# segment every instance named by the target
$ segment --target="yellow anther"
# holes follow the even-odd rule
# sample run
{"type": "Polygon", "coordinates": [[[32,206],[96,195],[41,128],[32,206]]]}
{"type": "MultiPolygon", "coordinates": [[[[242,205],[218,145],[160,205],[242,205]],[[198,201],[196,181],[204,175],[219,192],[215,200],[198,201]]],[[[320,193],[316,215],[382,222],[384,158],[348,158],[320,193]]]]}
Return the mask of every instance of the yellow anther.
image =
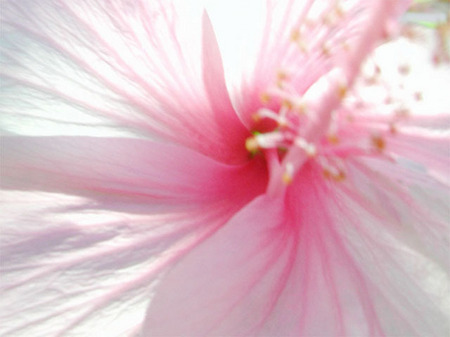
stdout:
{"type": "Polygon", "coordinates": [[[293,109],[294,105],[293,104],[290,100],[286,99],[284,99],[282,103],[283,107],[284,107],[290,110],[293,109]]]}
{"type": "Polygon", "coordinates": [[[335,10],[336,16],[340,19],[342,19],[343,18],[345,13],[343,7],[342,9],[341,5],[337,4],[335,10]]]}
{"type": "Polygon", "coordinates": [[[326,57],[327,55],[327,57],[331,55],[331,51],[329,46],[325,43],[322,46],[322,52],[326,57]]]}
{"type": "Polygon", "coordinates": [[[293,180],[294,170],[292,163],[287,163],[285,169],[285,170],[282,176],[282,180],[285,185],[287,185],[291,184],[293,180]]]}
{"type": "Polygon", "coordinates": [[[287,80],[288,78],[288,74],[286,72],[282,71],[278,71],[277,75],[277,79],[283,81],[283,80],[287,80]]]}
{"type": "Polygon", "coordinates": [[[299,103],[295,105],[295,110],[299,113],[297,114],[302,115],[306,114],[307,110],[307,104],[303,101],[299,102],[299,103]]]}
{"type": "Polygon", "coordinates": [[[266,104],[270,102],[271,98],[271,96],[270,95],[266,93],[262,93],[260,97],[261,102],[264,104],[266,104]]]}
{"type": "Polygon", "coordinates": [[[346,179],[346,176],[344,172],[343,171],[339,171],[338,175],[337,175],[333,177],[335,181],[340,182],[346,179]]]}
{"type": "Polygon", "coordinates": [[[285,185],[290,185],[292,183],[293,179],[291,175],[287,172],[285,172],[282,176],[282,180],[285,185]]]}
{"type": "Polygon", "coordinates": [[[300,33],[298,29],[293,29],[291,33],[291,36],[290,37],[293,42],[295,42],[299,41],[300,37],[300,33]]]}
{"type": "Polygon", "coordinates": [[[344,99],[347,94],[348,90],[348,88],[346,84],[344,83],[340,83],[338,86],[338,94],[340,99],[344,99]]]}
{"type": "Polygon", "coordinates": [[[323,173],[322,171],[324,177],[327,179],[331,179],[332,178],[332,174],[331,173],[328,169],[323,169],[323,173]]]}
{"type": "Polygon", "coordinates": [[[371,137],[371,141],[372,145],[377,151],[382,152],[386,147],[386,143],[383,137],[379,136],[380,135],[376,135],[371,137]]]}
{"type": "Polygon", "coordinates": [[[306,44],[303,40],[299,39],[297,42],[298,47],[301,52],[303,53],[307,53],[308,49],[306,44]]]}
{"type": "Polygon", "coordinates": [[[245,146],[248,152],[252,153],[252,154],[256,153],[259,149],[259,145],[255,137],[249,137],[246,139],[245,146]]]}
{"type": "Polygon", "coordinates": [[[332,171],[328,169],[324,169],[323,171],[323,175],[326,179],[333,180],[337,182],[340,182],[346,179],[346,174],[341,170],[333,172],[332,171]]]}
{"type": "Polygon", "coordinates": [[[288,74],[282,71],[279,71],[277,74],[277,87],[282,88],[285,84],[285,83],[288,79],[288,74]]]}
{"type": "Polygon", "coordinates": [[[251,114],[253,115],[251,116],[254,122],[259,122],[261,120],[261,116],[257,113],[253,113],[255,114],[251,114]]]}
{"type": "Polygon", "coordinates": [[[333,133],[334,134],[329,134],[327,137],[328,142],[331,144],[335,145],[339,143],[339,139],[337,135],[333,133]]]}

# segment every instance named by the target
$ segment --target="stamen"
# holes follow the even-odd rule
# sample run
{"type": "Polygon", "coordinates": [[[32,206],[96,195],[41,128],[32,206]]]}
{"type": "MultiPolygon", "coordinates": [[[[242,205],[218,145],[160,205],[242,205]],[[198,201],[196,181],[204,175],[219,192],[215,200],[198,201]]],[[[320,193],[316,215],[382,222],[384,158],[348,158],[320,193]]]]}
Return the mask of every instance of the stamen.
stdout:
{"type": "Polygon", "coordinates": [[[275,131],[273,132],[272,132],[260,134],[255,135],[253,138],[256,142],[258,148],[269,149],[275,149],[289,145],[287,143],[286,134],[285,134],[281,132],[275,131]]]}
{"type": "Polygon", "coordinates": [[[281,127],[285,127],[288,126],[288,120],[286,119],[286,115],[288,111],[288,109],[284,107],[283,106],[278,114],[273,111],[269,109],[265,109],[265,108],[258,110],[258,112],[257,113],[253,115],[253,119],[257,122],[264,118],[272,120],[276,123],[281,127]]]}
{"type": "Polygon", "coordinates": [[[327,135],[327,139],[330,144],[335,145],[339,144],[339,140],[338,136],[334,133],[327,135]]]}
{"type": "MultiPolygon", "coordinates": [[[[386,150],[386,139],[381,135],[369,136],[364,143],[351,144],[340,140],[338,135],[345,135],[346,129],[339,130],[340,124],[353,123],[352,113],[359,113],[361,109],[368,108],[357,94],[357,88],[352,90],[352,95],[347,98],[356,79],[365,56],[381,38],[391,35],[392,29],[388,22],[392,12],[389,0],[379,0],[370,5],[372,12],[369,19],[373,24],[369,24],[356,40],[346,41],[344,37],[335,36],[333,26],[346,19],[344,9],[339,1],[332,1],[329,12],[320,12],[313,18],[302,18],[300,26],[296,26],[290,33],[289,42],[298,46],[302,52],[306,51],[306,42],[310,42],[316,57],[326,65],[326,70],[308,86],[298,88],[296,79],[303,74],[307,79],[309,75],[282,70],[278,71],[271,85],[260,97],[262,103],[267,104],[270,100],[272,106],[259,109],[254,117],[259,121],[263,118],[270,121],[272,130],[251,137],[245,142],[249,152],[260,151],[265,155],[270,171],[270,177],[268,187],[269,194],[277,194],[293,181],[294,177],[311,158],[322,166],[324,178],[342,182],[346,177],[345,164],[338,162],[350,155],[366,155],[373,156],[386,150]],[[324,36],[320,34],[319,24],[325,24],[329,33],[324,36]],[[341,47],[349,50],[341,57],[333,54],[342,52],[341,47]],[[308,25],[312,26],[306,33],[302,30],[308,25]],[[272,111],[274,104],[278,104],[278,108],[272,111]]],[[[303,60],[305,55],[291,55],[300,52],[294,48],[289,48],[289,54],[286,59],[303,60]]],[[[368,81],[379,82],[380,68],[376,64],[368,81]]],[[[389,130],[393,135],[396,131],[394,119],[389,130]]],[[[407,74],[408,69],[399,68],[400,72],[407,74]]]]}
{"type": "Polygon", "coordinates": [[[262,93],[260,97],[261,102],[264,104],[266,104],[270,102],[271,98],[271,96],[267,93],[262,93]]]}
{"type": "Polygon", "coordinates": [[[258,121],[262,118],[266,118],[271,119],[277,122],[279,115],[273,111],[269,109],[263,108],[264,109],[259,109],[257,113],[253,115],[258,117],[258,121]]]}
{"type": "Polygon", "coordinates": [[[371,137],[371,142],[372,146],[379,152],[382,152],[386,147],[386,143],[383,137],[379,135],[375,135],[371,137]]]}
{"type": "Polygon", "coordinates": [[[342,163],[337,162],[332,164],[330,161],[323,157],[319,158],[318,163],[322,166],[323,170],[322,172],[324,177],[327,179],[332,180],[338,182],[345,180],[346,176],[345,170],[344,169],[342,163]]]}
{"type": "Polygon", "coordinates": [[[346,83],[344,82],[340,82],[338,86],[338,95],[342,101],[342,99],[344,99],[347,94],[348,90],[348,87],[346,83]]]}
{"type": "Polygon", "coordinates": [[[298,113],[300,115],[305,115],[307,113],[308,109],[307,110],[307,105],[304,101],[300,101],[294,108],[298,113]]]}
{"type": "Polygon", "coordinates": [[[294,168],[292,164],[293,163],[287,163],[286,166],[285,171],[282,176],[282,180],[285,185],[287,185],[291,184],[293,180],[294,168]]]}
{"type": "Polygon", "coordinates": [[[339,170],[331,171],[327,169],[324,169],[323,172],[324,177],[328,179],[333,180],[337,182],[341,182],[341,181],[345,180],[346,177],[345,172],[339,170]]]}
{"type": "Polygon", "coordinates": [[[251,116],[253,120],[257,123],[261,120],[261,116],[257,113],[259,112],[252,114],[252,116],[251,116]]]}
{"type": "Polygon", "coordinates": [[[269,90],[269,94],[276,97],[280,98],[284,104],[284,105],[288,105],[291,106],[291,109],[297,109],[302,106],[304,105],[303,98],[296,93],[295,94],[294,88],[290,87],[289,83],[286,83],[281,89],[280,87],[274,88],[269,90]]]}
{"type": "Polygon", "coordinates": [[[246,148],[248,152],[249,152],[252,154],[256,154],[259,150],[259,146],[257,140],[254,138],[256,137],[249,137],[246,139],[245,146],[246,148]]]}
{"type": "Polygon", "coordinates": [[[291,33],[291,41],[294,42],[302,53],[306,53],[307,51],[307,47],[305,42],[304,39],[302,39],[299,29],[293,29],[291,33]]]}
{"type": "Polygon", "coordinates": [[[322,54],[327,57],[330,57],[331,55],[331,48],[328,42],[326,42],[322,45],[321,49],[322,47],[322,54]]]}
{"type": "Polygon", "coordinates": [[[296,145],[305,151],[306,153],[309,157],[313,157],[316,155],[317,151],[315,145],[311,143],[309,143],[303,138],[297,138],[295,141],[295,145],[296,145]]]}
{"type": "Polygon", "coordinates": [[[284,71],[280,71],[282,70],[278,71],[277,76],[278,81],[285,81],[289,79],[288,74],[284,71]]]}
{"type": "Polygon", "coordinates": [[[282,107],[288,110],[292,110],[294,106],[292,102],[290,100],[286,99],[282,101],[282,107]]]}
{"type": "Polygon", "coordinates": [[[300,31],[297,29],[293,29],[291,33],[291,41],[296,42],[300,39],[300,31]]]}

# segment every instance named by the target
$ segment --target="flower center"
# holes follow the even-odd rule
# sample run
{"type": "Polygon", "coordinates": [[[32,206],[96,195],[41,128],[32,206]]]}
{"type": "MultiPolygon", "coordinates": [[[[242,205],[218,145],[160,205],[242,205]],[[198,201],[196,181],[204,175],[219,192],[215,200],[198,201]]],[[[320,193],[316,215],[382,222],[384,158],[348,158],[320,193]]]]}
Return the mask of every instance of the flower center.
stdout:
{"type": "Polygon", "coordinates": [[[323,167],[325,176],[338,181],[344,179],[344,172],[334,165],[329,164],[329,160],[325,160],[327,146],[338,144],[338,139],[335,133],[337,126],[336,111],[333,107],[338,106],[347,93],[347,87],[345,78],[338,70],[333,70],[326,74],[302,95],[297,94],[291,85],[285,73],[280,73],[278,77],[277,86],[262,95],[261,100],[263,105],[253,116],[255,124],[253,135],[246,140],[246,148],[253,155],[263,153],[266,157],[272,177],[277,175],[275,185],[289,185],[293,180],[295,175],[309,159],[316,159],[323,167]],[[272,100],[277,102],[278,109],[268,107],[272,100]]]}
{"type": "Polygon", "coordinates": [[[324,67],[318,71],[314,83],[305,89],[297,90],[298,82],[291,81],[289,72],[279,71],[273,84],[261,96],[261,107],[253,116],[255,124],[253,135],[246,140],[246,148],[252,155],[264,153],[270,173],[268,194],[278,193],[293,181],[296,175],[308,160],[312,159],[322,167],[324,177],[336,181],[342,181],[346,177],[343,160],[350,153],[364,152],[372,154],[382,152],[385,147],[385,139],[379,135],[371,135],[369,148],[339,149],[338,127],[345,123],[345,107],[342,103],[359,73],[360,66],[365,58],[372,50],[377,42],[387,36],[387,27],[393,11],[390,1],[385,0],[373,2],[363,9],[369,13],[357,36],[352,36],[351,43],[340,36],[333,35],[339,20],[349,20],[348,15],[340,8],[332,21],[327,13],[325,18],[314,23],[308,22],[305,29],[312,29],[319,24],[326,33],[320,35],[323,43],[313,45],[308,48],[308,42],[316,37],[310,36],[306,40],[302,38],[302,29],[295,28],[290,35],[290,46],[302,54],[306,63],[315,58],[320,61],[310,63],[317,67],[324,67]]]}

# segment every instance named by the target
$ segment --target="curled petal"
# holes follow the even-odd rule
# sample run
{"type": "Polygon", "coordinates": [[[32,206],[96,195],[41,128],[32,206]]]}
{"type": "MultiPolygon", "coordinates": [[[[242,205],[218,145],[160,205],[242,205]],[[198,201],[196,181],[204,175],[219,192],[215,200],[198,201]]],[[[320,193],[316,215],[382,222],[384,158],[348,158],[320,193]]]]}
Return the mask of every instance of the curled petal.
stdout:
{"type": "Polygon", "coordinates": [[[2,119],[10,132],[23,132],[22,121],[35,133],[39,133],[43,126],[67,129],[67,123],[81,126],[93,133],[92,126],[101,126],[110,130],[115,128],[130,133],[166,139],[183,144],[224,162],[243,162],[246,158],[243,143],[246,132],[230,105],[217,109],[218,102],[229,101],[227,90],[216,91],[213,102],[211,98],[211,83],[204,83],[204,73],[216,76],[217,85],[224,87],[220,65],[221,61],[211,26],[205,23],[201,28],[201,11],[198,6],[194,16],[185,15],[169,3],[141,1],[80,1],[76,3],[68,1],[45,0],[38,3],[30,1],[7,1],[2,4],[2,34],[5,41],[2,45],[1,72],[5,89],[2,93],[4,114],[2,119]],[[202,51],[200,37],[203,33],[206,37],[208,49],[202,51]],[[33,122],[42,127],[33,129],[33,122]]]}

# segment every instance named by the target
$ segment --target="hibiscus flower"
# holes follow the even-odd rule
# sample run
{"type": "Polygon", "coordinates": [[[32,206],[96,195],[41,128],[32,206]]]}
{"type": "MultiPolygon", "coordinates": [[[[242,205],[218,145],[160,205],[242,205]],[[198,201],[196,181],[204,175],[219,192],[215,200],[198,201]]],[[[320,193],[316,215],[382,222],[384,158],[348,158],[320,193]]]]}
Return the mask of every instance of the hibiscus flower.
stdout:
{"type": "Polygon", "coordinates": [[[444,66],[438,72],[402,63],[396,58],[423,55],[423,47],[404,38],[388,42],[400,33],[398,21],[409,2],[400,0],[284,1],[229,2],[204,10],[202,3],[182,1],[112,0],[7,0],[2,2],[1,107],[1,332],[2,336],[442,336],[449,333],[449,236],[449,139],[450,119],[441,86],[429,91],[414,88],[416,78],[446,83],[444,66]]]}

